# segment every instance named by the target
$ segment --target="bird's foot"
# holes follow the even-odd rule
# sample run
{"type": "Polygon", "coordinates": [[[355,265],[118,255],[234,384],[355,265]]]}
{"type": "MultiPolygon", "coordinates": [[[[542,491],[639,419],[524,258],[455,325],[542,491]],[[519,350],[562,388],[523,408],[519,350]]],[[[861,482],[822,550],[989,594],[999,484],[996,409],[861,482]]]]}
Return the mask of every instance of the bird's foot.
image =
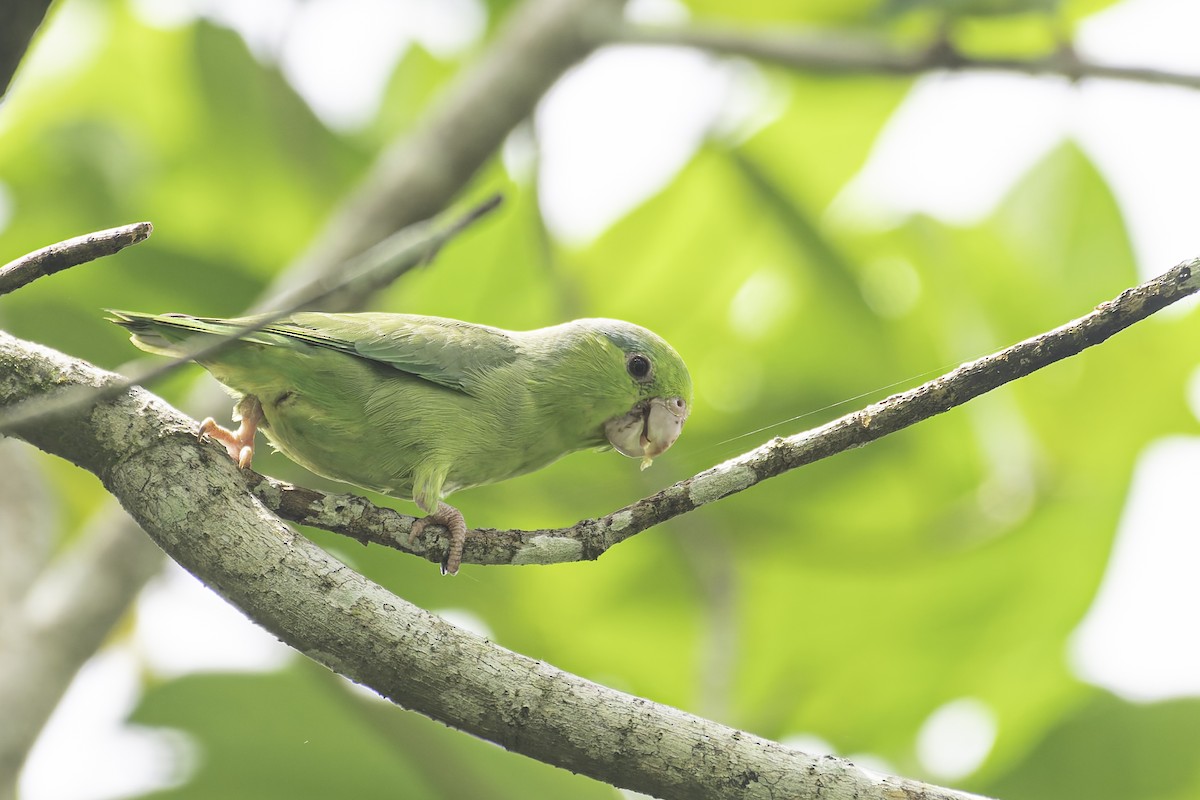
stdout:
{"type": "Polygon", "coordinates": [[[440,502],[436,510],[413,523],[409,538],[409,544],[411,545],[429,524],[440,525],[446,529],[449,536],[449,546],[446,559],[441,566],[442,575],[456,575],[461,563],[467,529],[463,515],[455,508],[440,502]]]}
{"type": "Polygon", "coordinates": [[[251,466],[254,450],[254,441],[258,426],[263,420],[262,406],[256,396],[248,395],[238,403],[236,410],[240,415],[241,421],[237,431],[231,431],[219,425],[214,418],[208,417],[201,422],[196,435],[202,439],[208,437],[223,444],[229,455],[244,470],[251,466]]]}

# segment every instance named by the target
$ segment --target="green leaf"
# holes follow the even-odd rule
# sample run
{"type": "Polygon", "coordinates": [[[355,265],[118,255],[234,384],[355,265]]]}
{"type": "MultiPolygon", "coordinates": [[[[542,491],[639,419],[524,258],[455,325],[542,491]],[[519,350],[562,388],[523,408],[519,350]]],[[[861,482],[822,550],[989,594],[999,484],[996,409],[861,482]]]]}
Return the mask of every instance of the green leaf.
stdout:
{"type": "Polygon", "coordinates": [[[1200,767],[1195,758],[1195,743],[1200,736],[1200,700],[1186,699],[1148,704],[1131,703],[1095,690],[1061,719],[1025,758],[1008,773],[988,783],[984,791],[993,796],[1038,800],[1067,797],[1087,797],[1093,800],[1123,800],[1127,798],[1155,798],[1159,800],[1183,800],[1200,795],[1200,767]]]}

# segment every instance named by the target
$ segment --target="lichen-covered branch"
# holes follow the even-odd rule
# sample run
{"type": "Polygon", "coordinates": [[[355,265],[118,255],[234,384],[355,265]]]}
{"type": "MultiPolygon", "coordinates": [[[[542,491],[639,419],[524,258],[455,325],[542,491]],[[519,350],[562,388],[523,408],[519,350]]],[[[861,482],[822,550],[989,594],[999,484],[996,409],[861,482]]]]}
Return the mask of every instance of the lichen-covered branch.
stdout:
{"type": "Polygon", "coordinates": [[[899,48],[876,37],[843,34],[696,26],[675,28],[644,28],[624,27],[610,33],[609,38],[628,44],[646,44],[692,48],[722,55],[747,58],[758,62],[811,73],[833,75],[873,75],[910,76],[939,71],[985,71],[1032,75],[1053,75],[1070,79],[1095,78],[1200,89],[1200,74],[1176,72],[1145,67],[1106,64],[1082,57],[1071,48],[1061,48],[1056,52],[1037,58],[988,58],[967,56],[944,44],[922,49],[899,48]]]}
{"type": "MultiPolygon", "coordinates": [[[[251,618],[302,653],[401,705],[520,753],[615,785],[667,799],[856,798],[863,800],[967,800],[970,795],[909,780],[883,776],[833,756],[816,757],[677,710],[604,687],[506,649],[448,623],[378,586],[291,530],[246,489],[245,477],[225,454],[196,440],[192,421],[146,391],[136,388],[88,407],[73,407],[52,421],[22,426],[17,436],[94,473],[165,552],[251,618]]],[[[120,377],[49,349],[0,333],[0,407],[48,396],[82,385],[100,387],[120,377]]]]}
{"type": "MultiPolygon", "coordinates": [[[[982,394],[1105,341],[1114,334],[1200,289],[1200,258],[1182,264],[1097,306],[1091,313],[1055,329],[963,365],[942,376],[809,431],[770,442],[600,518],[583,520],[569,527],[528,531],[479,529],[468,532],[462,563],[489,564],[539,564],[595,559],[612,546],[644,530],[802,466],[876,440],[962,404],[982,394]]],[[[285,519],[343,534],[361,541],[419,553],[438,564],[445,558],[445,536],[435,533],[433,541],[408,543],[408,534],[414,518],[376,505],[361,497],[304,489],[249,473],[252,490],[269,507],[285,519]]]]}

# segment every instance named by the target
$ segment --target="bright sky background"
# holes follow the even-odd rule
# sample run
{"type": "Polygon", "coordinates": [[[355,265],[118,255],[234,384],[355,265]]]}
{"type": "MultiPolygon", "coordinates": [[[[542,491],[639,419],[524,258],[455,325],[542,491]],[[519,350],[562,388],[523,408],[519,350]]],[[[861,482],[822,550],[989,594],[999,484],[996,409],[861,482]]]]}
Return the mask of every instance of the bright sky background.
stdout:
{"type": "MultiPolygon", "coordinates": [[[[1148,277],[1200,252],[1199,92],[1092,81],[1077,87],[1058,80],[992,75],[954,75],[923,78],[883,133],[869,162],[830,212],[868,224],[917,210],[962,223],[985,215],[1027,168],[1066,135],[1078,140],[1104,172],[1128,221],[1142,272],[1148,277]]],[[[567,241],[587,241],[670,180],[714,125],[732,130],[761,123],[777,100],[755,70],[692,53],[654,48],[613,48],[601,51],[567,75],[548,95],[535,117],[543,155],[540,190],[549,227],[567,241]]],[[[148,588],[139,606],[138,627],[132,644],[109,647],[85,667],[41,738],[21,779],[21,796],[27,800],[109,799],[172,781],[159,771],[163,753],[188,755],[187,741],[168,733],[127,728],[121,721],[136,701],[139,664],[169,675],[204,669],[273,669],[292,653],[175,567],[148,588]],[[57,753],[88,754],[88,769],[61,770],[57,753]]],[[[1189,507],[1194,476],[1200,473],[1200,438],[1178,438],[1153,444],[1139,464],[1108,574],[1096,602],[1066,655],[1080,676],[1131,699],[1148,700],[1200,694],[1200,630],[1191,617],[1200,604],[1200,539],[1189,507]]],[[[138,0],[137,7],[157,25],[179,24],[199,12],[238,28],[261,56],[275,59],[324,120],[337,129],[350,130],[372,118],[388,76],[410,40],[439,54],[469,48],[482,34],[485,17],[478,0],[189,0],[138,0]]],[[[1076,38],[1080,53],[1109,61],[1200,73],[1200,4],[1192,0],[1128,0],[1082,25],[1076,38]]],[[[933,712],[915,745],[928,769],[947,778],[968,774],[987,754],[995,733],[990,711],[975,699],[961,698],[933,712]]],[[[41,47],[45,72],[81,66],[89,28],[85,6],[67,3],[41,47]]],[[[630,13],[641,19],[673,21],[686,14],[670,0],[636,0],[630,13]]],[[[1193,387],[1192,406],[1200,414],[1200,378],[1193,387]]]]}

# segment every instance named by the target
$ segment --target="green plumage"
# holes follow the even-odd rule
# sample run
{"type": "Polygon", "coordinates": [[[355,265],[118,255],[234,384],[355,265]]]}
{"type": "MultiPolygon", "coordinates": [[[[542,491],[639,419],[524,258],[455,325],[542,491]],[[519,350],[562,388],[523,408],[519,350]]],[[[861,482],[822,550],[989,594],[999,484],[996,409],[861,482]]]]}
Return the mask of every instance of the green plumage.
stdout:
{"type": "MultiPolygon", "coordinates": [[[[611,444],[627,454],[651,457],[671,446],[692,403],[692,385],[686,366],[669,344],[648,330],[616,320],[584,319],[524,333],[435,317],[377,313],[343,314],[301,313],[267,325],[200,363],[239,397],[251,396],[261,402],[264,432],[276,448],[319,475],[417,502],[425,511],[434,512],[442,498],[459,489],[496,482],[543,467],[569,452],[611,444]],[[648,374],[639,376],[641,357],[649,363],[648,374]],[[669,420],[675,428],[662,434],[662,420],[669,420]]],[[[188,339],[227,334],[253,321],[112,311],[113,321],[131,331],[134,344],[151,352],[173,356],[188,339]]]]}

